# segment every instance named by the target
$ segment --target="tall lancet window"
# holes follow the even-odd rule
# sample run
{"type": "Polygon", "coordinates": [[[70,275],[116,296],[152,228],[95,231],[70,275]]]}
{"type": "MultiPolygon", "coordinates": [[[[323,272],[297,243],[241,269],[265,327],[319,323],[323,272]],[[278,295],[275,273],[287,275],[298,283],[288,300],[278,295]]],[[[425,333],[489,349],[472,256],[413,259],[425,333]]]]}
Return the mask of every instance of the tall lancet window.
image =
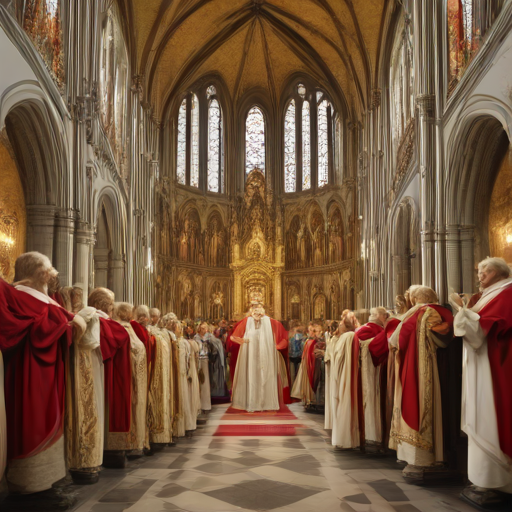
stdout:
{"type": "Polygon", "coordinates": [[[285,192],[295,192],[297,179],[296,172],[296,124],[295,120],[296,112],[296,107],[295,102],[292,98],[286,111],[285,120],[284,133],[285,139],[284,156],[285,160],[284,164],[285,168],[285,192]]]}
{"type": "Polygon", "coordinates": [[[211,86],[207,88],[208,108],[208,191],[218,193],[223,192],[223,183],[224,179],[223,160],[222,131],[222,111],[217,96],[217,92],[215,86],[211,86]]]}
{"type": "Polygon", "coordinates": [[[333,180],[335,167],[341,166],[341,160],[337,152],[337,148],[341,148],[341,126],[330,101],[325,93],[300,83],[293,89],[288,101],[284,119],[284,193],[290,193],[308,190],[314,187],[320,187],[330,184],[333,180]]]}
{"type": "Polygon", "coordinates": [[[193,93],[191,101],[191,162],[190,185],[194,187],[199,187],[199,104],[197,96],[193,93]]]}
{"type": "Polygon", "coordinates": [[[302,107],[302,189],[306,190],[311,188],[311,122],[310,105],[309,101],[304,101],[302,107]]]}
{"type": "Polygon", "coordinates": [[[331,162],[332,132],[330,128],[332,117],[332,109],[330,104],[321,91],[316,92],[317,104],[317,144],[318,150],[317,170],[318,176],[317,183],[319,187],[323,187],[329,183],[329,171],[331,162]]]}
{"type": "Polygon", "coordinates": [[[178,127],[177,150],[177,182],[184,185],[186,184],[186,164],[187,142],[187,136],[186,132],[187,124],[187,99],[184,99],[180,107],[178,117],[178,127]]]}
{"type": "Polygon", "coordinates": [[[177,128],[177,144],[176,177],[179,184],[199,187],[200,151],[200,135],[199,102],[196,94],[189,93],[182,102],[178,111],[177,128]]]}
{"type": "Polygon", "coordinates": [[[265,121],[263,113],[259,107],[253,106],[249,111],[246,118],[246,161],[245,165],[246,169],[246,174],[250,173],[253,169],[258,168],[265,174],[265,121]]]}

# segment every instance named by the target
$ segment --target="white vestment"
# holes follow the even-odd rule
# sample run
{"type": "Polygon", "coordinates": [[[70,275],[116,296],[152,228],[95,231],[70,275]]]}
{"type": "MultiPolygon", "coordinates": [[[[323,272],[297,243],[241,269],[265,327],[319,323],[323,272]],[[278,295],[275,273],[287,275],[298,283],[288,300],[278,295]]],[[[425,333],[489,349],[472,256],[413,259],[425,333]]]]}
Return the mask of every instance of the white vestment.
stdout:
{"type": "Polygon", "coordinates": [[[499,490],[503,492],[512,493],[512,461],[502,452],[500,445],[491,371],[486,337],[481,328],[478,313],[492,300],[498,297],[502,291],[512,285],[512,278],[501,281],[484,290],[483,295],[472,309],[462,308],[455,317],[454,326],[455,335],[464,337],[463,368],[463,384],[461,428],[468,436],[468,477],[473,484],[479,487],[499,490]]]}
{"type": "Polygon", "coordinates": [[[334,350],[339,339],[339,335],[334,335],[326,342],[326,346],[324,358],[325,370],[325,408],[324,429],[332,429],[333,402],[331,381],[332,379],[331,370],[334,358],[334,350]]]}
{"type": "Polygon", "coordinates": [[[251,412],[269,410],[279,410],[278,373],[278,353],[274,339],[271,322],[268,316],[261,317],[259,328],[257,328],[253,317],[248,317],[244,338],[250,341],[241,345],[236,366],[233,387],[233,394],[232,407],[251,412]]]}
{"type": "Polygon", "coordinates": [[[351,331],[346,333],[339,337],[331,357],[331,366],[330,375],[331,379],[332,421],[332,445],[346,449],[358,447],[360,442],[358,416],[357,406],[352,408],[352,390],[351,386],[352,364],[352,347],[355,333],[351,331]]]}

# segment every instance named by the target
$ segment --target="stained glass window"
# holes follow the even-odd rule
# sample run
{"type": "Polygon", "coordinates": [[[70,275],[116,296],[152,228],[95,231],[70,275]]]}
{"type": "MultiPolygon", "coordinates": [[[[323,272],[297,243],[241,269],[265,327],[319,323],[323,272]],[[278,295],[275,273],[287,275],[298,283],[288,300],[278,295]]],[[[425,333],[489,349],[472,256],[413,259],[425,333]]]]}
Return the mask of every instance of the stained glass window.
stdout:
{"type": "Polygon", "coordinates": [[[329,104],[326,99],[322,99],[323,95],[321,92],[317,92],[317,99],[318,105],[317,109],[318,125],[318,130],[317,134],[318,142],[318,186],[321,187],[328,184],[329,168],[329,147],[328,124],[328,110],[329,104]]]}
{"type": "Polygon", "coordinates": [[[177,177],[178,183],[185,185],[186,183],[186,148],[187,144],[186,133],[187,104],[187,99],[184,99],[180,107],[178,117],[178,128],[177,151],[177,177]]]}
{"type": "Polygon", "coordinates": [[[247,174],[257,167],[265,174],[265,126],[264,115],[259,107],[254,106],[248,112],[246,120],[246,174],[247,174]]]}
{"type": "MultiPolygon", "coordinates": [[[[208,191],[215,192],[222,192],[223,173],[222,158],[222,115],[220,105],[217,99],[212,99],[209,104],[208,119],[208,191]]],[[[210,89],[216,90],[211,86],[208,90],[208,96],[215,95],[215,91],[210,94],[210,89]]]]}
{"type": "Polygon", "coordinates": [[[310,110],[310,105],[308,101],[304,101],[302,107],[302,189],[306,190],[311,188],[311,133],[310,110]]]}
{"type": "Polygon", "coordinates": [[[284,155],[285,159],[284,163],[285,175],[285,192],[295,192],[296,188],[296,133],[295,110],[295,101],[292,99],[289,104],[285,117],[284,136],[285,147],[284,148],[284,155]]]}
{"type": "Polygon", "coordinates": [[[193,93],[192,97],[191,114],[191,138],[192,142],[191,151],[191,164],[190,185],[194,187],[199,187],[199,105],[197,96],[193,93]]]}

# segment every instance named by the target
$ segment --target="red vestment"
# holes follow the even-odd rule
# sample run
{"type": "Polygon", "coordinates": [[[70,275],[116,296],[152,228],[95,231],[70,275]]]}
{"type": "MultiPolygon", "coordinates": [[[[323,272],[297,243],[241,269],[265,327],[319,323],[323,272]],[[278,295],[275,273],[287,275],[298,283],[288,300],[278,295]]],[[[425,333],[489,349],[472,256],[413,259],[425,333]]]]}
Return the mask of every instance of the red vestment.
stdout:
{"type": "Polygon", "coordinates": [[[131,346],[129,334],[121,324],[113,320],[100,317],[100,345],[104,364],[105,384],[105,398],[109,407],[109,416],[108,420],[110,432],[129,432],[131,421],[131,346]]]}
{"type": "Polygon", "coordinates": [[[491,370],[495,405],[497,416],[498,430],[501,450],[508,456],[512,458],[512,287],[509,286],[479,311],[481,327],[487,338],[488,354],[491,370]]]}
{"type": "Polygon", "coordinates": [[[72,327],[69,323],[74,315],[59,306],[47,304],[24,292],[17,290],[0,278],[0,347],[5,361],[5,398],[7,419],[8,459],[25,458],[36,455],[48,448],[60,438],[63,433],[66,368],[68,349],[72,342],[72,327]]]}
{"type": "Polygon", "coordinates": [[[453,337],[453,315],[449,310],[437,304],[429,304],[417,310],[411,317],[404,321],[399,334],[399,347],[400,361],[398,378],[400,378],[402,389],[402,416],[407,425],[414,430],[419,431],[420,421],[420,405],[419,388],[418,365],[418,342],[417,337],[418,327],[425,312],[428,307],[436,310],[444,322],[433,328],[437,337],[449,342],[453,337]]]}
{"type": "Polygon", "coordinates": [[[146,354],[148,377],[148,387],[150,383],[152,375],[152,370],[154,366],[156,355],[156,340],[154,336],[150,335],[149,331],[144,327],[133,319],[130,323],[137,337],[141,340],[144,345],[146,349],[146,354]]]}
{"type": "Polygon", "coordinates": [[[383,331],[376,335],[369,346],[369,351],[371,355],[373,363],[375,367],[379,366],[387,362],[389,354],[389,340],[400,323],[400,320],[396,318],[391,318],[386,324],[383,331]]]}
{"type": "Polygon", "coordinates": [[[318,342],[318,338],[308,338],[304,346],[302,357],[301,365],[306,369],[309,382],[312,390],[316,393],[318,385],[318,381],[315,382],[316,359],[314,355],[314,351],[316,346],[318,342]]]}
{"type": "MultiPolygon", "coordinates": [[[[290,396],[290,382],[288,350],[289,341],[287,332],[279,321],[272,319],[270,319],[275,344],[277,349],[282,355],[285,363],[288,380],[288,386],[283,386],[283,397],[284,403],[289,404],[292,402],[290,396]]],[[[240,349],[240,345],[232,341],[231,336],[243,338],[246,330],[248,316],[236,324],[231,334],[229,335],[227,343],[227,350],[231,353],[230,362],[230,372],[232,376],[232,380],[234,383],[234,378],[238,353],[240,349]]]]}

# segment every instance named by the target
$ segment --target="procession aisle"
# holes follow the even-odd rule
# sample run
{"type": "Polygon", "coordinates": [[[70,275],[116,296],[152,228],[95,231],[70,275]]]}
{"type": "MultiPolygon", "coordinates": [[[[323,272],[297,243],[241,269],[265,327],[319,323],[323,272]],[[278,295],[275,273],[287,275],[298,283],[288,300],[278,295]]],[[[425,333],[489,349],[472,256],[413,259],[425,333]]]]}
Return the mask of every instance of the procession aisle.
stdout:
{"type": "Polygon", "coordinates": [[[157,454],[131,463],[127,470],[105,470],[101,476],[100,483],[87,489],[80,488],[81,502],[74,510],[78,512],[153,512],[176,511],[201,512],[261,511],[290,512],[353,511],[357,512],[474,511],[458,499],[459,488],[426,489],[406,484],[401,475],[401,470],[392,456],[388,457],[364,455],[358,452],[334,452],[322,427],[323,416],[305,413],[299,403],[290,407],[296,418],[251,417],[247,415],[236,415],[231,419],[226,412],[228,405],[215,406],[210,415],[206,426],[196,432],[193,438],[180,440],[178,445],[157,454]],[[288,427],[286,436],[261,435],[257,436],[215,435],[234,426],[242,431],[257,425],[265,428],[284,424],[288,427]]]}

